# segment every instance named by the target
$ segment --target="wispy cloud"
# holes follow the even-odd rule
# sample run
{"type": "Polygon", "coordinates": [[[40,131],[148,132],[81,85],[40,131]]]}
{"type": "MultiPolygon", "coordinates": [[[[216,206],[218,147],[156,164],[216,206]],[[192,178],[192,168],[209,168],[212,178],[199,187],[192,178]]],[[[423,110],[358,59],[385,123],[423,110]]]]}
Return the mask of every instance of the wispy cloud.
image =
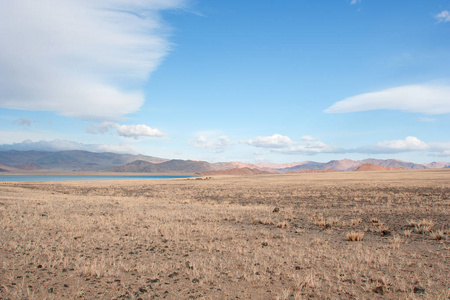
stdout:
{"type": "Polygon", "coordinates": [[[205,135],[199,135],[199,136],[189,142],[190,145],[199,148],[206,149],[211,152],[217,153],[221,153],[230,148],[234,143],[226,136],[220,136],[216,138],[207,136],[205,135]]]}
{"type": "Polygon", "coordinates": [[[30,127],[33,121],[27,118],[23,117],[19,118],[16,118],[13,123],[16,125],[23,126],[25,126],[30,127]]]}
{"type": "Polygon", "coordinates": [[[435,17],[438,21],[439,22],[450,22],[450,12],[446,10],[443,11],[439,13],[440,14],[435,15],[435,17]]]}
{"type": "Polygon", "coordinates": [[[337,102],[324,111],[328,113],[345,113],[363,111],[377,110],[382,109],[429,114],[443,114],[450,113],[450,86],[440,85],[408,85],[384,90],[377,92],[362,94],[347,98],[337,102]]]}
{"type": "Polygon", "coordinates": [[[287,154],[294,154],[313,155],[323,153],[342,153],[339,147],[332,146],[317,140],[304,140],[304,141],[296,143],[296,145],[283,149],[275,149],[272,151],[287,154]]]}
{"type": "Polygon", "coordinates": [[[436,118],[426,117],[419,117],[416,119],[420,122],[427,123],[433,123],[437,121],[437,119],[436,118]]]}
{"type": "Polygon", "coordinates": [[[404,139],[384,140],[371,145],[353,148],[346,148],[328,144],[323,142],[316,138],[309,136],[303,136],[300,142],[293,140],[288,137],[279,135],[273,135],[274,136],[260,137],[243,142],[242,143],[261,148],[267,148],[274,152],[295,155],[314,155],[326,153],[333,154],[355,153],[364,154],[392,154],[412,152],[422,152],[432,156],[447,156],[450,152],[450,142],[425,142],[414,136],[408,136],[404,139]],[[249,143],[249,141],[260,141],[257,143],[249,143]],[[285,142],[278,142],[277,136],[280,140],[285,142]]]}
{"type": "Polygon", "coordinates": [[[138,139],[142,137],[161,137],[165,135],[164,133],[157,129],[152,128],[144,124],[134,125],[123,125],[111,122],[104,122],[98,125],[92,125],[87,128],[87,132],[94,134],[102,134],[107,132],[111,129],[114,129],[119,136],[131,138],[138,139]]]}
{"type": "Polygon", "coordinates": [[[361,2],[361,0],[351,0],[351,3],[349,4],[353,5],[361,2]]]}
{"type": "Polygon", "coordinates": [[[8,144],[4,144],[0,145],[0,150],[16,150],[27,151],[31,150],[42,151],[54,151],[77,150],[82,150],[94,152],[103,152],[126,153],[138,153],[136,149],[129,145],[125,144],[114,145],[102,144],[85,144],[73,141],[66,140],[62,140],[61,139],[49,141],[43,140],[34,142],[31,140],[26,140],[22,142],[18,143],[8,144]]]}
{"type": "MultiPolygon", "coordinates": [[[[328,144],[315,137],[306,135],[302,136],[300,140],[294,140],[287,136],[276,134],[269,136],[261,136],[251,139],[239,141],[232,141],[227,136],[211,137],[211,135],[205,134],[197,137],[189,142],[191,146],[202,148],[215,153],[221,153],[235,145],[247,145],[270,152],[291,155],[308,155],[331,154],[344,154],[348,153],[369,154],[373,154],[377,155],[419,152],[429,156],[450,156],[450,142],[426,142],[414,136],[408,136],[402,139],[383,140],[374,144],[351,148],[328,144]]],[[[254,155],[262,154],[259,152],[254,155]]]]}
{"type": "Polygon", "coordinates": [[[0,12],[0,35],[2,39],[2,45],[0,49],[0,73],[9,75],[0,77],[0,107],[18,109],[55,111],[66,116],[94,120],[116,120],[127,114],[134,112],[143,104],[144,99],[141,87],[151,72],[155,70],[169,50],[170,45],[167,39],[167,31],[158,12],[167,9],[175,9],[183,6],[183,0],[116,0],[112,1],[92,0],[68,0],[64,1],[46,0],[21,0],[19,1],[2,1],[0,12]]]}
{"type": "Polygon", "coordinates": [[[349,153],[374,154],[391,154],[413,152],[422,152],[430,156],[450,156],[450,142],[425,142],[416,137],[412,136],[409,136],[403,139],[389,140],[382,141],[372,145],[351,149],[347,149],[342,152],[349,153]]]}
{"type": "Polygon", "coordinates": [[[244,142],[245,143],[256,147],[269,148],[281,148],[286,147],[293,144],[294,143],[289,137],[278,134],[275,134],[271,136],[259,136],[253,139],[250,139],[244,142]]]}
{"type": "Polygon", "coordinates": [[[326,144],[311,136],[302,136],[301,141],[294,141],[289,137],[278,134],[275,134],[271,136],[261,136],[241,142],[255,147],[266,148],[272,149],[270,151],[288,154],[302,154],[311,155],[321,153],[331,153],[339,151],[338,147],[334,147],[326,144]]]}

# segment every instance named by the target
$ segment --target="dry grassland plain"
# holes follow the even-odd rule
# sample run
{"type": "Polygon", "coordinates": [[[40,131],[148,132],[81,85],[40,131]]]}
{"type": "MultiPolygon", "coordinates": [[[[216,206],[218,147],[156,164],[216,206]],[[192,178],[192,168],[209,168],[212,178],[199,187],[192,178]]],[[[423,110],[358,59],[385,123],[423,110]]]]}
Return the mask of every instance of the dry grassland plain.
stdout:
{"type": "Polygon", "coordinates": [[[0,183],[0,299],[309,299],[450,299],[449,217],[450,213],[450,170],[426,170],[421,171],[359,172],[308,174],[213,177],[207,180],[183,179],[168,180],[24,183],[0,183]]]}

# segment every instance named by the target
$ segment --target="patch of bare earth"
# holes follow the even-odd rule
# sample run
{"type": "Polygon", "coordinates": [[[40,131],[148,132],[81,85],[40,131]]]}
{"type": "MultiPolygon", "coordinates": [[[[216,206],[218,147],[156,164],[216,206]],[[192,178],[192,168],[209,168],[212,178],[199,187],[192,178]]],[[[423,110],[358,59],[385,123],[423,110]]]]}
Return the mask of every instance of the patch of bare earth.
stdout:
{"type": "Polygon", "coordinates": [[[338,173],[215,177],[211,180],[174,180],[43,183],[0,183],[0,299],[286,299],[385,299],[448,299],[450,266],[449,242],[450,170],[423,171],[358,172],[338,173]]]}

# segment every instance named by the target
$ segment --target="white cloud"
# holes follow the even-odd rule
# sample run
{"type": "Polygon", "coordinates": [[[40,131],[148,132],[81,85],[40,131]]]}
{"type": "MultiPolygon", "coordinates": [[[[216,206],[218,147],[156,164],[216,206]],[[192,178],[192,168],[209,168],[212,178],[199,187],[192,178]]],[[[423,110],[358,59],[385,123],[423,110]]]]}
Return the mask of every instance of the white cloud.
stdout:
{"type": "Polygon", "coordinates": [[[424,123],[433,123],[437,121],[437,119],[436,118],[426,117],[418,117],[417,120],[424,123]]]}
{"type": "Polygon", "coordinates": [[[351,0],[351,5],[353,5],[361,2],[361,0],[351,0]]]}
{"type": "Polygon", "coordinates": [[[320,141],[310,140],[305,140],[300,142],[295,145],[285,149],[277,149],[272,151],[288,154],[301,154],[312,155],[322,153],[341,153],[341,149],[324,143],[320,141]]]}
{"type": "Polygon", "coordinates": [[[328,113],[343,113],[384,109],[429,114],[443,114],[450,113],[450,86],[440,85],[408,85],[384,90],[382,91],[357,95],[337,102],[324,111],[328,113]]]}
{"type": "Polygon", "coordinates": [[[450,157],[450,142],[429,142],[428,144],[430,148],[430,155],[433,156],[442,156],[442,157],[446,156],[450,157]]]}
{"type": "Polygon", "coordinates": [[[289,137],[278,134],[275,134],[271,136],[259,136],[254,139],[250,139],[244,143],[257,147],[268,148],[281,148],[286,147],[293,144],[293,142],[289,137]]]}
{"type": "Polygon", "coordinates": [[[134,112],[143,104],[144,98],[140,89],[150,73],[155,70],[171,47],[167,39],[167,30],[161,21],[159,10],[179,8],[183,5],[183,0],[114,0],[110,1],[94,0],[17,0],[15,1],[2,1],[0,12],[0,36],[2,37],[0,51],[0,73],[9,75],[0,77],[0,107],[18,109],[55,111],[66,116],[94,120],[116,120],[127,114],[134,112]]]}
{"type": "Polygon", "coordinates": [[[301,137],[303,141],[310,141],[317,140],[317,138],[310,136],[306,136],[308,135],[304,136],[301,137]]]}
{"type": "Polygon", "coordinates": [[[381,149],[392,150],[396,152],[414,151],[418,151],[427,150],[431,147],[416,137],[410,136],[409,136],[404,139],[396,140],[389,140],[378,142],[375,147],[376,148],[381,149]]]}
{"type": "Polygon", "coordinates": [[[291,138],[277,134],[273,134],[275,135],[259,137],[242,142],[243,143],[251,145],[255,147],[266,148],[270,148],[274,152],[289,154],[304,154],[309,155],[321,153],[329,153],[338,152],[340,149],[336,147],[328,145],[320,141],[316,138],[311,136],[302,136],[301,141],[293,141],[291,138]]]}
{"type": "Polygon", "coordinates": [[[435,17],[438,21],[439,22],[450,22],[450,12],[446,10],[443,11],[439,13],[440,14],[435,15],[435,17]]]}
{"type": "Polygon", "coordinates": [[[215,153],[220,153],[231,147],[234,143],[230,141],[230,139],[226,136],[220,136],[217,138],[211,138],[207,136],[203,135],[201,135],[194,139],[189,142],[190,145],[198,148],[207,149],[215,153]]]}
{"type": "Polygon", "coordinates": [[[164,133],[157,129],[155,129],[143,124],[135,125],[121,125],[116,123],[110,122],[104,122],[99,125],[92,125],[87,128],[87,132],[95,134],[100,133],[105,133],[109,131],[109,129],[115,129],[117,134],[120,136],[132,138],[137,139],[141,137],[161,137],[165,135],[164,133]]]}
{"type": "Polygon", "coordinates": [[[293,141],[287,137],[283,137],[286,139],[280,139],[268,137],[263,138],[259,137],[242,143],[248,144],[256,147],[271,148],[272,152],[297,155],[314,155],[324,153],[331,153],[338,154],[349,153],[372,154],[391,154],[411,152],[422,152],[427,153],[432,156],[446,156],[450,149],[450,142],[431,142],[427,143],[414,136],[408,136],[404,139],[384,140],[372,145],[355,148],[343,148],[336,146],[327,144],[314,137],[308,136],[302,136],[301,141],[293,141]],[[258,141],[258,143],[249,143],[249,141],[258,141]],[[287,142],[286,143],[278,142],[279,140],[287,142]]]}
{"type": "Polygon", "coordinates": [[[85,144],[73,141],[63,140],[58,139],[50,141],[43,140],[35,142],[31,140],[26,140],[20,143],[6,144],[0,145],[0,150],[16,150],[27,151],[31,150],[42,151],[54,151],[77,150],[82,150],[94,152],[103,152],[126,153],[138,153],[136,149],[130,145],[124,144],[117,145],[97,144],[85,144]]]}
{"type": "Polygon", "coordinates": [[[390,154],[412,152],[422,152],[426,153],[431,156],[447,156],[448,153],[450,153],[450,142],[425,142],[416,137],[412,136],[409,136],[403,139],[389,140],[379,142],[374,145],[357,148],[353,149],[347,149],[342,151],[345,153],[351,153],[374,154],[390,154]]]}

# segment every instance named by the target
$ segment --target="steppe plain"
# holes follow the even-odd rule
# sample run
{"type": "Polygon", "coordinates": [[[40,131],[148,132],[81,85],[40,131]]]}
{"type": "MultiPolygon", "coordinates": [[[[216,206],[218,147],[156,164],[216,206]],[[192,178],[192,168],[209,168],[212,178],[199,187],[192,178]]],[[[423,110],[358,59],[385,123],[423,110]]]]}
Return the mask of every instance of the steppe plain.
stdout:
{"type": "Polygon", "coordinates": [[[416,171],[360,172],[242,176],[224,176],[169,180],[17,183],[0,183],[0,299],[309,299],[449,299],[450,295],[450,223],[450,169],[416,171]]]}

